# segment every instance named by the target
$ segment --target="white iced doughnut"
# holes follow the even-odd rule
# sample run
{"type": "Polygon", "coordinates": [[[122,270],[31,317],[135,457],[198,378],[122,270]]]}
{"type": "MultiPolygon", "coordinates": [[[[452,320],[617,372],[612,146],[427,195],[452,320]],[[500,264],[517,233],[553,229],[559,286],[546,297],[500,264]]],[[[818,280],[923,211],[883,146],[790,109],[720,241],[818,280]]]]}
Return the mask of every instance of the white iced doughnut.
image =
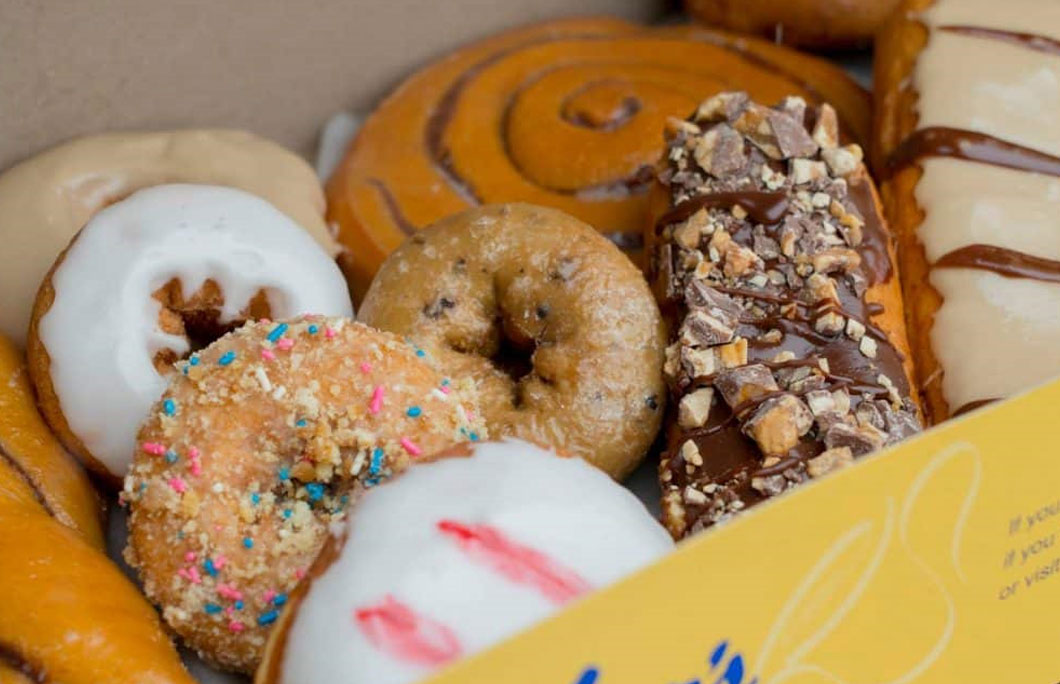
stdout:
{"type": "Polygon", "coordinates": [[[631,493],[580,459],[559,457],[550,451],[516,440],[472,445],[468,458],[452,457],[415,465],[398,478],[370,491],[355,505],[342,539],[323,552],[275,630],[257,680],[258,684],[398,684],[420,680],[432,671],[481,650],[549,616],[567,604],[630,573],[667,553],[674,546],[669,536],[631,493]]]}
{"type": "Polygon", "coordinates": [[[76,447],[96,468],[120,478],[131,461],[137,429],[167,385],[157,366],[160,352],[176,359],[192,351],[187,337],[162,330],[162,303],[153,294],[176,281],[185,300],[208,284],[220,290],[218,323],[238,322],[254,298],[264,294],[271,318],[288,318],[308,313],[342,317],[353,314],[346,283],[335,263],[307,231],[260,197],[232,188],[206,185],[172,184],[143,189],[97,213],[72,242],[41,288],[29,341],[30,364],[45,416],[61,436],[72,434],[76,447]]]}

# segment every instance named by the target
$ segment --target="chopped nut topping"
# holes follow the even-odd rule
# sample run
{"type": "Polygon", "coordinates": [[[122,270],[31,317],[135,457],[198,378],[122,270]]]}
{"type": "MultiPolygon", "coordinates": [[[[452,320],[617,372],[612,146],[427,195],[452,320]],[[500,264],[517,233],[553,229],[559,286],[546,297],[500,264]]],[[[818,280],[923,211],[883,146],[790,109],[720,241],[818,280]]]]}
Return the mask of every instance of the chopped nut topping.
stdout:
{"type": "Polygon", "coordinates": [[[765,455],[782,455],[797,446],[801,437],[809,431],[813,424],[813,417],[806,405],[793,395],[786,394],[767,400],[755,410],[751,417],[743,426],[743,431],[754,439],[765,455]]]}
{"type": "Polygon", "coordinates": [[[863,157],[863,153],[859,145],[849,145],[841,148],[825,149],[821,155],[833,175],[840,177],[844,177],[853,173],[860,167],[863,157]]]}
{"type": "Polygon", "coordinates": [[[839,143],[839,138],[838,119],[834,108],[828,104],[822,104],[817,111],[816,123],[810,137],[824,150],[832,149],[837,147],[839,143]]]}
{"type": "Polygon", "coordinates": [[[683,445],[681,449],[682,458],[688,463],[695,465],[702,465],[703,463],[699,449],[693,440],[689,439],[683,445]]]}
{"type": "Polygon", "coordinates": [[[686,395],[680,400],[678,422],[680,427],[688,429],[703,427],[706,423],[710,413],[714,392],[713,388],[701,388],[686,395]]]}
{"type": "Polygon", "coordinates": [[[759,364],[753,364],[722,371],[715,380],[715,386],[721,393],[727,404],[734,408],[756,397],[780,390],[772,374],[766,366],[759,364]]]}
{"type": "Polygon", "coordinates": [[[811,459],[807,463],[807,471],[811,477],[817,478],[834,471],[852,464],[853,462],[853,454],[850,448],[844,446],[826,450],[819,455],[811,459]]]}

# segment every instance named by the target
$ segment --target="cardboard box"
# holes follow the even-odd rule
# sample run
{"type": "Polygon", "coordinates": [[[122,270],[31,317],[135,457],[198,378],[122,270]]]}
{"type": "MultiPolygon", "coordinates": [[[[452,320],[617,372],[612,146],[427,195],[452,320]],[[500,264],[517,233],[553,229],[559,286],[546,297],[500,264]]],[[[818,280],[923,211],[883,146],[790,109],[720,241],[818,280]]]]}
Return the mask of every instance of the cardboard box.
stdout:
{"type": "MultiPolygon", "coordinates": [[[[481,682],[587,684],[920,682],[1056,682],[1060,677],[1055,610],[1060,604],[1060,467],[1052,429],[1060,399],[1060,381],[948,424],[817,483],[810,484],[732,522],[688,541],[666,560],[493,651],[459,664],[436,680],[440,684],[481,682]]],[[[532,3],[498,3],[485,0],[287,3],[280,0],[197,0],[146,4],[125,0],[73,3],[0,0],[0,168],[68,137],[106,130],[217,126],[249,128],[310,156],[321,124],[338,109],[367,109],[412,68],[458,44],[507,26],[547,17],[604,12],[644,20],[666,12],[665,4],[632,0],[539,1],[532,3]]]]}

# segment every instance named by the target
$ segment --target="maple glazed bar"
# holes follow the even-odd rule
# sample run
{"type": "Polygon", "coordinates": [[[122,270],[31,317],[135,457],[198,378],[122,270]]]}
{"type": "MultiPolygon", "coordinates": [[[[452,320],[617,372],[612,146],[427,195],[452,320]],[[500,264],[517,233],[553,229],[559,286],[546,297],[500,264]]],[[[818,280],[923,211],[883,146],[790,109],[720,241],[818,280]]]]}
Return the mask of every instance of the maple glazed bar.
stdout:
{"type": "Polygon", "coordinates": [[[773,109],[751,102],[745,93],[723,93],[705,101],[688,121],[672,120],[651,201],[653,224],[648,233],[654,289],[671,331],[664,369],[673,400],[665,451],[660,466],[664,521],[675,538],[698,531],[811,478],[818,477],[920,430],[919,409],[910,396],[911,373],[892,244],[858,145],[841,145],[835,111],[828,104],[810,110],[801,98],[789,97],[773,109]]]}

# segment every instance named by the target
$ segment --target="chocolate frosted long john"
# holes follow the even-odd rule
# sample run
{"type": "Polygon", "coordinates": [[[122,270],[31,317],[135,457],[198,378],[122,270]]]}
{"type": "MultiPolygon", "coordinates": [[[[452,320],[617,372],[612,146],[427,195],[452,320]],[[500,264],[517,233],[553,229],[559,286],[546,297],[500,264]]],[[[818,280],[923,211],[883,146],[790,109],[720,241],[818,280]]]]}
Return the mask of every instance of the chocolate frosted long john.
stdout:
{"type": "Polygon", "coordinates": [[[773,110],[753,103],[743,93],[725,93],[703,103],[690,121],[672,123],[657,189],[658,217],[651,232],[654,278],[673,333],[665,370],[677,410],[660,469],[666,525],[677,538],[717,522],[812,477],[819,476],[919,429],[917,410],[909,398],[901,311],[886,311],[881,301],[895,301],[888,238],[857,146],[840,147],[835,112],[825,104],[808,116],[805,101],[790,96],[773,110]]]}

